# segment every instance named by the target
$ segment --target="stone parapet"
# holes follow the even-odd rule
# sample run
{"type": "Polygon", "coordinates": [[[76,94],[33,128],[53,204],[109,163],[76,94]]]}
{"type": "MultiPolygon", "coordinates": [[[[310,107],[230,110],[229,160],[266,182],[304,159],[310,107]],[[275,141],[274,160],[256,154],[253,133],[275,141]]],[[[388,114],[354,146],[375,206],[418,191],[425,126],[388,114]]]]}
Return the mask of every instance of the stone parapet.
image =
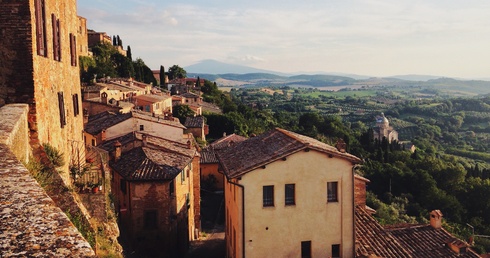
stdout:
{"type": "Polygon", "coordinates": [[[13,104],[0,108],[0,257],[94,257],[95,255],[90,245],[84,238],[61,209],[57,207],[53,201],[31,175],[27,169],[19,160],[27,157],[30,149],[27,125],[27,116],[28,110],[27,105],[13,104]]]}
{"type": "Polygon", "coordinates": [[[0,142],[6,145],[20,161],[27,162],[29,157],[31,154],[31,149],[29,143],[29,131],[27,121],[28,114],[29,110],[29,106],[26,104],[10,104],[0,108],[0,142]]]}

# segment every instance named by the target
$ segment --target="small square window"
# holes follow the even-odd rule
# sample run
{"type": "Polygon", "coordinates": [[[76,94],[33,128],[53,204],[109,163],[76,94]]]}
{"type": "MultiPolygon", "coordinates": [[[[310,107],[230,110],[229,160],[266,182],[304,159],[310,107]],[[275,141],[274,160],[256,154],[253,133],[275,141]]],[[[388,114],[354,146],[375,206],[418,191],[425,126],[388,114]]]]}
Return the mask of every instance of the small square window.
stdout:
{"type": "Polygon", "coordinates": [[[139,128],[140,131],[144,131],[144,125],[140,125],[139,128]]]}
{"type": "Polygon", "coordinates": [[[295,184],[286,184],[285,187],[285,205],[295,205],[295,184]]]}
{"type": "Polygon", "coordinates": [[[327,201],[330,202],[338,202],[338,182],[328,182],[327,185],[327,201]]]}
{"type": "Polygon", "coordinates": [[[270,186],[263,186],[263,207],[267,207],[274,206],[274,186],[272,185],[268,185],[270,186]]]}

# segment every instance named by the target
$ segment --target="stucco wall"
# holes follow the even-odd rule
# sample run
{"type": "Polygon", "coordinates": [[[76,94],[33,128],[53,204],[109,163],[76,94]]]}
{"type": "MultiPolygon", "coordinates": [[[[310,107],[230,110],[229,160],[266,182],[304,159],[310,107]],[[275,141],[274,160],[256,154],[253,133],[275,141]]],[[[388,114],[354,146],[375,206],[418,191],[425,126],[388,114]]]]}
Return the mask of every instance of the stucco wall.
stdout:
{"type": "MultiPolygon", "coordinates": [[[[304,152],[302,151],[287,157],[286,161],[281,160],[267,165],[265,169],[260,168],[244,175],[239,182],[245,186],[245,231],[246,257],[270,257],[270,250],[274,250],[274,257],[299,257],[301,253],[301,241],[311,241],[311,252],[313,257],[331,257],[331,247],[335,244],[341,244],[341,257],[353,257],[354,244],[353,239],[353,183],[352,164],[348,161],[338,158],[330,158],[325,154],[314,151],[304,152]],[[263,189],[264,185],[274,185],[274,207],[263,207],[263,189]],[[295,184],[296,205],[285,206],[285,184],[295,184]],[[334,182],[338,181],[338,202],[327,202],[327,182],[334,182]]],[[[238,242],[238,247],[242,244],[238,242]]]]}
{"type": "Polygon", "coordinates": [[[210,164],[200,164],[201,170],[201,181],[206,180],[207,180],[210,175],[212,175],[216,178],[217,182],[216,182],[215,186],[217,190],[221,190],[223,189],[224,181],[224,176],[223,174],[218,172],[218,163],[214,163],[210,164]]]}

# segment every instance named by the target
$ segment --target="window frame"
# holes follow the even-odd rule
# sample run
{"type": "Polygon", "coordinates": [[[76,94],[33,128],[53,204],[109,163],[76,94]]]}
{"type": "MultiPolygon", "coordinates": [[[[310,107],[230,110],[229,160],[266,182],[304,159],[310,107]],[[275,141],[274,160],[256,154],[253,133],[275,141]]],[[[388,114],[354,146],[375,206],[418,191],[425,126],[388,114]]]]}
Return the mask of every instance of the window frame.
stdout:
{"type": "Polygon", "coordinates": [[[266,185],[264,186],[263,187],[263,207],[274,207],[274,185],[266,185]]]}
{"type": "Polygon", "coordinates": [[[288,206],[293,206],[296,204],[295,199],[295,184],[285,184],[285,205],[288,206]]]}
{"type": "Polygon", "coordinates": [[[53,46],[53,59],[56,61],[61,61],[61,41],[60,24],[60,20],[56,18],[56,16],[53,12],[51,15],[52,20],[53,46]]]}
{"type": "Polygon", "coordinates": [[[76,36],[72,33],[69,34],[70,42],[70,47],[71,65],[73,66],[77,66],[77,58],[76,41],[76,36]]]}
{"type": "Polygon", "coordinates": [[[337,258],[341,257],[341,248],[340,250],[341,245],[339,244],[332,244],[331,249],[331,257],[333,258],[337,258]]]}
{"type": "Polygon", "coordinates": [[[36,29],[36,36],[37,54],[40,56],[47,57],[47,43],[46,24],[45,1],[46,0],[36,0],[35,3],[35,7],[36,29]]]}
{"type": "Polygon", "coordinates": [[[311,258],[311,241],[301,241],[301,257],[304,258],[311,258]]]}
{"type": "Polygon", "coordinates": [[[64,100],[63,92],[61,91],[62,92],[58,92],[58,96],[60,119],[60,124],[61,128],[65,128],[63,127],[67,124],[66,120],[66,116],[64,100]]]}
{"type": "Polygon", "coordinates": [[[338,193],[338,181],[329,181],[331,182],[327,182],[327,201],[328,203],[333,202],[339,202],[338,193]]]}

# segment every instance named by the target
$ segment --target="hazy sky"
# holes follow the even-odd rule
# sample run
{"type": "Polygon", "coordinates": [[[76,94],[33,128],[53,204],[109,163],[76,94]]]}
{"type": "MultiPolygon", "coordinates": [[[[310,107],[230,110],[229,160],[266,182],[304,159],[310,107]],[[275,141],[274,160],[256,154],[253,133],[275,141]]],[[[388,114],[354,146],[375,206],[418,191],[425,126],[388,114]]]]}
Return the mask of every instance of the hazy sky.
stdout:
{"type": "Polygon", "coordinates": [[[120,35],[124,46],[131,45],[133,58],[141,57],[150,68],[158,69],[161,64],[167,68],[175,64],[184,67],[205,59],[213,59],[223,62],[282,72],[339,72],[375,76],[384,76],[406,74],[419,74],[471,78],[490,77],[490,1],[486,0],[278,0],[217,0],[192,0],[188,1],[162,0],[78,0],[78,14],[88,19],[88,28],[114,35],[120,35]]]}

